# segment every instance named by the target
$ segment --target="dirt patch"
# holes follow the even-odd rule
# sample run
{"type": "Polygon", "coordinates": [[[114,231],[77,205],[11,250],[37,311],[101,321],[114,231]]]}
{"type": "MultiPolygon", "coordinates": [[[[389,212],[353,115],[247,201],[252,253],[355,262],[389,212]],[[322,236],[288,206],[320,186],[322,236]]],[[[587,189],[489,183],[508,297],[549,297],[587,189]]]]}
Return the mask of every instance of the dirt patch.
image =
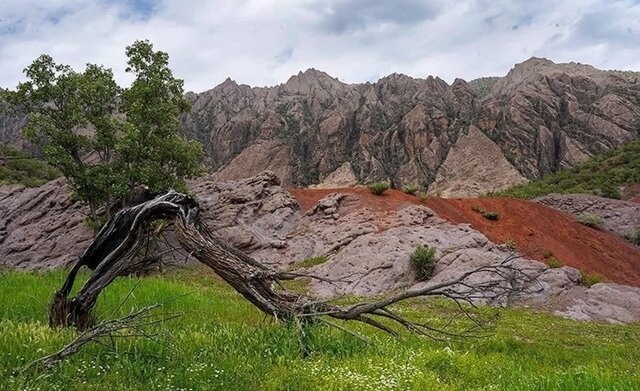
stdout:
{"type": "MultiPolygon", "coordinates": [[[[431,198],[425,204],[443,218],[455,223],[467,223],[484,234],[495,243],[504,243],[509,240],[514,241],[519,251],[528,257],[545,262],[549,255],[556,257],[562,264],[600,275],[606,280],[631,285],[640,286],[640,248],[629,243],[611,234],[576,223],[572,216],[537,203],[524,200],[503,198],[453,199],[431,198]],[[495,221],[487,219],[473,209],[499,212],[500,218],[495,221]]],[[[389,190],[382,196],[375,196],[366,188],[350,188],[346,189],[289,189],[304,210],[308,210],[320,199],[333,192],[340,192],[358,195],[362,206],[375,210],[396,210],[408,204],[421,204],[416,197],[394,190],[389,190]]]]}

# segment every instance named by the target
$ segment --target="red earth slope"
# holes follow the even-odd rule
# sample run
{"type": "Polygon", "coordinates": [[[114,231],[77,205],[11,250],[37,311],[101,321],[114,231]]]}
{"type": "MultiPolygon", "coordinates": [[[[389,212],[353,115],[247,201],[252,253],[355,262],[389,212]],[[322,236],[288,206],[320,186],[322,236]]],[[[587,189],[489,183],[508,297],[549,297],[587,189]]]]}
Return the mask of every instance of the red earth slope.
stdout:
{"type": "MultiPolygon", "coordinates": [[[[454,223],[467,223],[484,234],[495,243],[503,243],[510,239],[516,243],[518,250],[529,258],[544,261],[551,255],[560,260],[562,264],[600,275],[606,280],[631,285],[640,286],[640,247],[634,246],[611,234],[576,223],[572,216],[534,202],[519,199],[497,198],[452,199],[430,198],[424,203],[441,217],[454,223]],[[485,218],[473,208],[499,212],[500,218],[496,222],[485,218]]],[[[373,195],[365,188],[357,188],[344,189],[289,189],[304,210],[311,208],[318,200],[333,192],[351,193],[358,196],[362,205],[375,210],[394,210],[409,204],[420,204],[419,198],[394,190],[389,190],[382,196],[373,195]]]]}

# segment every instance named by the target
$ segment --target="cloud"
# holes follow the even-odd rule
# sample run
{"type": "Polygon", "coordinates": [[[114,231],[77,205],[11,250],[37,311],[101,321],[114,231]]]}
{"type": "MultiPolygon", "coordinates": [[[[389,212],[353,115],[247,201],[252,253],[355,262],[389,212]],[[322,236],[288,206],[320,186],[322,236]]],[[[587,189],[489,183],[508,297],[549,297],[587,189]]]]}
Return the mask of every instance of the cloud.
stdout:
{"type": "Polygon", "coordinates": [[[549,0],[481,0],[447,1],[395,0],[218,0],[214,2],[186,2],[175,0],[97,0],[3,0],[0,4],[0,87],[13,87],[24,77],[20,71],[41,53],[49,53],[59,62],[81,68],[88,62],[101,64],[113,68],[119,83],[126,84],[131,80],[125,72],[124,48],[137,39],[150,39],[157,48],[168,52],[174,73],[185,80],[187,90],[201,91],[211,88],[229,77],[241,83],[262,86],[285,82],[291,75],[311,67],[322,70],[347,82],[372,81],[394,71],[421,78],[433,73],[450,82],[457,76],[469,80],[481,76],[505,74],[515,64],[535,55],[558,61],[577,61],[603,68],[640,70],[640,50],[637,45],[640,28],[640,6],[637,1],[571,0],[560,2],[549,0]]]}
{"type": "Polygon", "coordinates": [[[321,24],[328,32],[339,34],[360,30],[364,30],[373,25],[390,24],[401,26],[412,25],[433,18],[441,12],[441,5],[439,1],[401,0],[390,1],[380,0],[337,0],[333,1],[323,1],[316,5],[321,15],[321,24]]]}

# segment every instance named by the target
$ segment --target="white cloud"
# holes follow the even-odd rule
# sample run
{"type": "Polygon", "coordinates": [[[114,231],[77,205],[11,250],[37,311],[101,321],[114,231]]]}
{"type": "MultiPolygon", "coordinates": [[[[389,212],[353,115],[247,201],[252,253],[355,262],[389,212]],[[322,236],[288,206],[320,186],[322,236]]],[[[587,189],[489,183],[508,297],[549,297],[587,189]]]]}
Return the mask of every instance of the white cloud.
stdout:
{"type": "Polygon", "coordinates": [[[457,76],[469,80],[479,76],[504,74],[515,64],[533,55],[547,57],[555,61],[579,61],[603,68],[640,69],[640,4],[636,1],[577,0],[557,1],[499,0],[436,1],[404,0],[398,1],[368,0],[275,0],[161,1],[3,0],[0,6],[0,86],[13,87],[22,77],[21,70],[41,53],[49,53],[58,61],[80,68],[87,62],[99,63],[113,68],[120,83],[126,84],[124,48],[136,39],[149,38],[157,48],[169,52],[174,73],[185,80],[187,89],[200,91],[211,88],[229,76],[240,82],[252,85],[272,85],[286,81],[289,76],[310,67],[323,70],[347,82],[374,80],[391,72],[400,72],[419,77],[437,75],[450,82],[457,76]]]}

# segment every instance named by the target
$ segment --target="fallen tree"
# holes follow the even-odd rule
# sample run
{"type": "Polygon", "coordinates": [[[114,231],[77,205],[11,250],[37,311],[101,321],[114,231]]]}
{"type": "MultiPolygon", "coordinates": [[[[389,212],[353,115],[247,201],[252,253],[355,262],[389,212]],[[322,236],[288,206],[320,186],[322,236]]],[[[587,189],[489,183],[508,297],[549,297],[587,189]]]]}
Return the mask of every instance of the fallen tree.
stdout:
{"type": "MultiPolygon", "coordinates": [[[[454,300],[463,310],[463,303],[488,302],[523,289],[523,280],[532,280],[523,270],[514,266],[515,254],[495,265],[482,266],[464,273],[452,280],[394,294],[380,300],[366,301],[351,305],[338,305],[326,300],[320,300],[310,295],[287,290],[281,282],[301,278],[325,279],[317,276],[275,270],[257,261],[214,234],[201,219],[199,204],[193,197],[172,190],[139,204],[122,209],[107,222],[70,272],[63,286],[55,295],[50,311],[50,323],[52,327],[74,326],[81,330],[89,329],[95,322],[92,316],[92,310],[101,291],[119,276],[134,273],[157,261],[157,257],[138,257],[143,242],[156,232],[153,228],[157,221],[170,221],[180,244],[188,253],[213,271],[262,312],[283,321],[304,323],[322,321],[336,327],[342,327],[329,319],[361,322],[394,335],[399,326],[419,334],[432,337],[449,333],[446,327],[437,327],[407,318],[394,312],[391,305],[414,297],[439,296],[454,300]],[[69,297],[78,271],[84,265],[92,270],[90,277],[74,297],[69,297]]],[[[465,311],[473,325],[461,334],[472,335],[484,328],[484,324],[465,311]]]]}

